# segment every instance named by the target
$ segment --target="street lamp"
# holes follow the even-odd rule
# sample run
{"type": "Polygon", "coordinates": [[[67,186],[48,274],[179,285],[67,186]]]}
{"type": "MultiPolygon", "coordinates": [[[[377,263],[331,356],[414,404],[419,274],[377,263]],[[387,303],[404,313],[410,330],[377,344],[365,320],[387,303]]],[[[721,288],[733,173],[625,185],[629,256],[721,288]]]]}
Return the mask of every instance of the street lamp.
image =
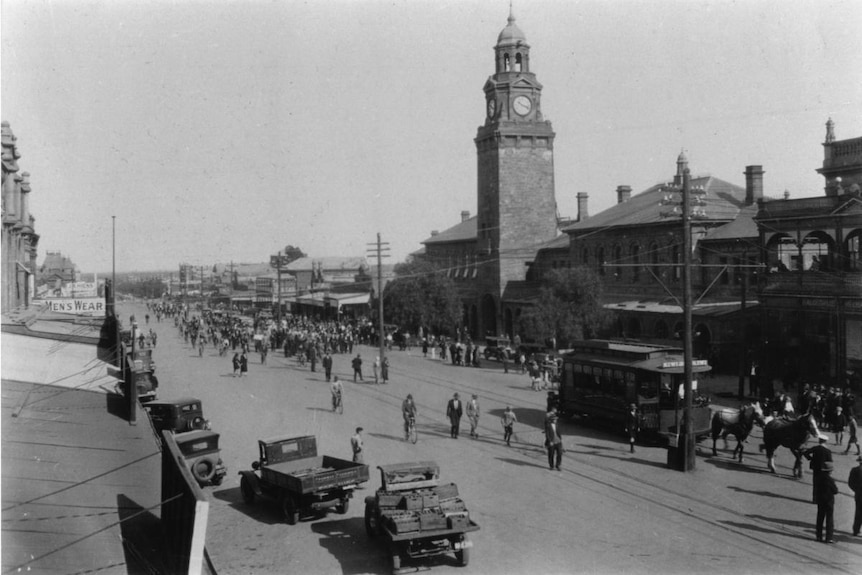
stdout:
{"type": "Polygon", "coordinates": [[[668,217],[681,216],[683,231],[683,261],[682,266],[684,331],[683,335],[684,367],[684,394],[683,431],[679,434],[679,425],[676,426],[679,439],[676,447],[682,459],[679,463],[681,471],[690,471],[695,469],[696,451],[696,438],[693,431],[692,409],[693,401],[692,299],[691,272],[692,260],[691,217],[705,217],[703,197],[706,191],[701,187],[692,188],[689,167],[684,167],[681,189],[673,184],[666,187],[662,204],[675,206],[670,212],[662,212],[661,216],[668,217]],[[681,194],[681,204],[674,198],[674,194],[681,194]]]}

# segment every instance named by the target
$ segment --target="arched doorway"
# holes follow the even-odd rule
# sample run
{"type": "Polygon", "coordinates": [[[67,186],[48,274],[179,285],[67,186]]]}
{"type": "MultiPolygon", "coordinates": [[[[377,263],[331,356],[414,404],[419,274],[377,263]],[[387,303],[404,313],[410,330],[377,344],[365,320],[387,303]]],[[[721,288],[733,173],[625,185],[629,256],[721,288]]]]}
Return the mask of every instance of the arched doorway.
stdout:
{"type": "Polygon", "coordinates": [[[485,333],[482,335],[497,335],[497,308],[493,297],[489,294],[485,294],[482,298],[481,303],[481,324],[485,333]]]}

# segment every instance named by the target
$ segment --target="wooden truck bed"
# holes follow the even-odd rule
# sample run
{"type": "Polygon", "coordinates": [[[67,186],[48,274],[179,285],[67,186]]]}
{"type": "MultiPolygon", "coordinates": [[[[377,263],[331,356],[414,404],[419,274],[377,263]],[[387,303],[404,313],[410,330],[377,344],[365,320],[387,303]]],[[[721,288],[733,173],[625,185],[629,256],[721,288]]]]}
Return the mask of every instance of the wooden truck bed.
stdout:
{"type": "Polygon", "coordinates": [[[468,525],[451,529],[447,528],[443,529],[415,531],[404,533],[396,533],[386,524],[382,525],[383,530],[390,539],[395,542],[419,539],[439,539],[448,538],[452,536],[474,531],[478,531],[480,527],[470,519],[468,525]]]}
{"type": "Polygon", "coordinates": [[[369,480],[368,466],[354,462],[324,455],[288,461],[284,461],[264,466],[260,469],[262,481],[284,488],[293,493],[303,494],[321,491],[360,483],[369,480]]]}

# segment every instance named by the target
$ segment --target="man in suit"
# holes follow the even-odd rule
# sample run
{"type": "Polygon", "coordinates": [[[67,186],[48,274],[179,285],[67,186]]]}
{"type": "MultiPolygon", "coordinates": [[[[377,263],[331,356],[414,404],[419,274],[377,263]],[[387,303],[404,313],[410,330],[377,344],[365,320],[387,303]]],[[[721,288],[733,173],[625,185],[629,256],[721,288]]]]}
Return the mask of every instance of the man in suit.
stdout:
{"type": "Polygon", "coordinates": [[[552,407],[546,416],[544,424],[546,438],[545,443],[548,453],[549,468],[561,471],[561,463],[563,447],[560,433],[558,425],[558,417],[556,408],[552,407]]]}
{"type": "Polygon", "coordinates": [[[449,400],[447,407],[447,417],[449,418],[451,426],[450,433],[450,437],[457,439],[459,434],[460,422],[463,412],[463,408],[462,403],[459,398],[459,394],[455,393],[452,399],[449,400]]]}
{"type": "Polygon", "coordinates": [[[855,511],[852,532],[854,536],[859,536],[862,528],[862,456],[858,456],[856,461],[859,464],[851,470],[848,479],[848,487],[854,492],[855,506],[855,511]]]}
{"type": "Polygon", "coordinates": [[[326,381],[330,382],[332,374],[333,361],[330,353],[327,349],[322,359],[322,365],[324,369],[326,381]]]}

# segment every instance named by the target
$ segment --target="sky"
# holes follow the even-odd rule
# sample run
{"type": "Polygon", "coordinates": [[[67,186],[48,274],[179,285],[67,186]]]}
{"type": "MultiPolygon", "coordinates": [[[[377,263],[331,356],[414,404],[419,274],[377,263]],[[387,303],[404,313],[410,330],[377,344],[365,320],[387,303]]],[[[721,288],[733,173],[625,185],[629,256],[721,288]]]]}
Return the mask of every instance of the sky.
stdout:
{"type": "MultiPolygon", "coordinates": [[[[477,213],[475,135],[485,116],[484,83],[494,71],[494,45],[509,16],[509,0],[185,0],[0,0],[0,112],[17,137],[20,170],[30,172],[31,206],[39,236],[38,264],[48,251],[62,251],[84,272],[111,272],[114,253],[117,272],[176,270],[181,263],[196,265],[262,262],[288,244],[313,257],[368,256],[378,235],[389,245],[387,264],[401,262],[432,234],[458,224],[462,210],[477,213]]],[[[614,205],[617,185],[631,185],[635,194],[674,176],[677,156],[684,149],[693,175],[710,175],[744,187],[745,165],[763,165],[765,195],[822,196],[824,180],[815,170],[822,165],[826,120],[832,117],[838,140],[862,135],[862,2],[854,0],[513,0],[513,13],[531,48],[531,70],[542,85],[542,111],[556,133],[554,152],[556,197],[560,216],[577,217],[577,192],[587,192],[591,215],[614,205]]]]}

